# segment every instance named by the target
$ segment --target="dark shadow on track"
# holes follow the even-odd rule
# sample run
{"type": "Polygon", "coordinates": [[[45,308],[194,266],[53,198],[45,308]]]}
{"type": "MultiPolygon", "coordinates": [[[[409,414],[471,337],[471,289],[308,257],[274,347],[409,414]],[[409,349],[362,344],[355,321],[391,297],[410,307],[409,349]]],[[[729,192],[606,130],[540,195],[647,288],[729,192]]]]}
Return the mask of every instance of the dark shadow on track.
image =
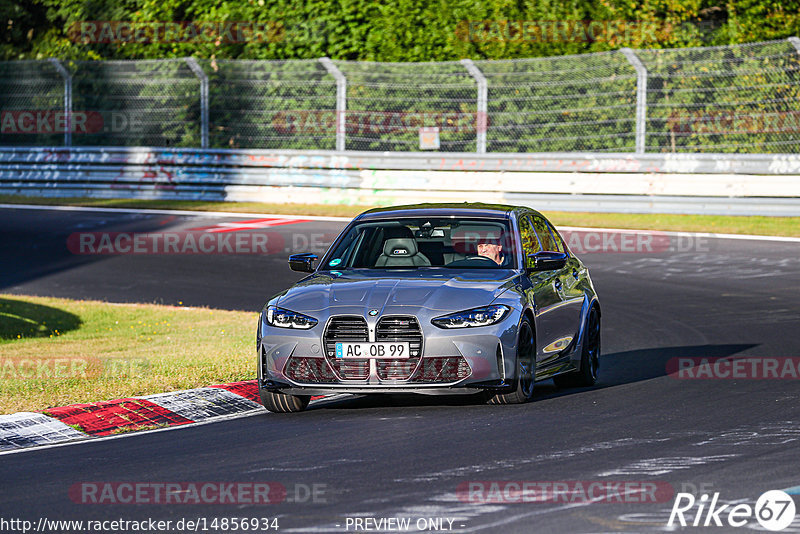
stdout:
{"type": "Polygon", "coordinates": [[[375,394],[361,395],[315,406],[310,406],[307,410],[336,409],[356,409],[390,407],[415,407],[431,406],[435,407],[454,406],[472,406],[486,404],[478,395],[433,395],[411,394],[375,394]]]}
{"type": "Polygon", "coordinates": [[[8,340],[47,337],[77,329],[82,323],[81,319],[76,315],[53,307],[30,303],[14,299],[0,298],[0,340],[8,340]]]}
{"type": "Polygon", "coordinates": [[[605,354],[601,356],[599,378],[597,386],[586,388],[571,388],[559,389],[546,381],[538,391],[543,396],[538,398],[553,398],[578,392],[611,387],[658,378],[668,374],[667,370],[668,362],[675,358],[713,358],[728,357],[733,355],[758,346],[758,344],[719,344],[715,345],[698,345],[644,349],[605,354]]]}
{"type": "MultiPolygon", "coordinates": [[[[536,384],[534,401],[553,398],[653,379],[667,375],[667,364],[671,359],[680,357],[689,358],[715,358],[731,356],[757,346],[757,344],[720,344],[718,345],[700,345],[644,349],[612,353],[601,356],[600,379],[596,386],[585,388],[558,388],[549,380],[536,384]]],[[[401,395],[375,394],[346,399],[309,408],[309,410],[334,409],[358,409],[388,407],[457,406],[471,406],[484,404],[478,396],[466,395],[445,396],[441,395],[423,395],[405,394],[401,395]]]]}

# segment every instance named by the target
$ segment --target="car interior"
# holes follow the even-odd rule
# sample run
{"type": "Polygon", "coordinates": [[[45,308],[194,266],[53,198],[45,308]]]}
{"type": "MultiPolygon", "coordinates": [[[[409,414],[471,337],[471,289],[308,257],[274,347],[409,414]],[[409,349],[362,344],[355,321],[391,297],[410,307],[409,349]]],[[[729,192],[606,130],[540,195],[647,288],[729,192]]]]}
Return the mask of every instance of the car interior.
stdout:
{"type": "Polygon", "coordinates": [[[357,233],[349,236],[339,246],[339,253],[333,261],[341,268],[404,268],[427,267],[482,268],[508,268],[512,260],[511,248],[504,223],[485,223],[426,220],[416,221],[406,223],[394,222],[368,223],[360,226],[357,233]],[[478,243],[488,243],[502,245],[504,253],[504,261],[499,265],[492,260],[478,255],[478,243]]]}

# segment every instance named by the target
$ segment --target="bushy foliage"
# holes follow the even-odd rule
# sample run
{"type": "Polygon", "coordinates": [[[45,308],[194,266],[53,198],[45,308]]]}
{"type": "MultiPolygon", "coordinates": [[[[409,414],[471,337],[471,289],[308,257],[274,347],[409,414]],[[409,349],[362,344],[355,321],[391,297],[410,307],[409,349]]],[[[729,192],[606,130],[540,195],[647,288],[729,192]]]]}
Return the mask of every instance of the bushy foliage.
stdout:
{"type": "Polygon", "coordinates": [[[663,48],[755,42],[800,34],[800,0],[651,0],[641,3],[618,0],[538,0],[517,3],[507,0],[332,0],[248,0],[240,2],[208,0],[6,0],[0,4],[0,24],[5,26],[0,43],[0,59],[34,59],[52,57],[79,59],[130,59],[192,57],[226,59],[308,59],[323,56],[344,60],[399,61],[440,61],[469,57],[475,59],[523,58],[603,51],[626,46],[638,48],[663,48]],[[272,30],[269,37],[245,42],[121,43],[85,43],[76,38],[75,25],[88,21],[172,22],[264,22],[272,30]],[[580,34],[577,22],[597,21],[604,30],[580,34]],[[563,23],[561,27],[550,26],[551,21],[563,23]]]}
{"type": "MultiPolygon", "coordinates": [[[[347,77],[347,148],[353,150],[418,150],[420,126],[439,127],[442,151],[475,151],[478,123],[476,82],[456,60],[473,58],[489,82],[487,147],[490,152],[604,151],[625,152],[635,149],[637,74],[622,54],[610,51],[625,47],[637,48],[648,70],[647,151],[796,152],[800,143],[800,83],[800,57],[786,41],[734,48],[689,48],[765,41],[800,35],[800,0],[732,0],[726,3],[703,0],[598,1],[418,0],[250,0],[231,2],[212,0],[6,0],[0,4],[0,60],[60,59],[73,76],[73,110],[97,110],[108,121],[135,120],[137,128],[105,129],[72,137],[77,145],[200,146],[199,82],[182,58],[195,56],[209,78],[209,137],[211,147],[334,149],[337,129],[336,82],[316,59],[328,55],[347,77]],[[259,25],[263,32],[232,36],[116,41],[85,30],[100,21],[126,22],[146,28],[158,23],[259,25]],[[174,59],[164,63],[116,60],[174,59]],[[408,64],[422,61],[450,62],[424,66],[408,64]]],[[[47,61],[0,63],[0,98],[4,110],[59,109],[63,82],[47,61]]],[[[2,135],[1,144],[60,144],[61,135],[2,135]]]]}

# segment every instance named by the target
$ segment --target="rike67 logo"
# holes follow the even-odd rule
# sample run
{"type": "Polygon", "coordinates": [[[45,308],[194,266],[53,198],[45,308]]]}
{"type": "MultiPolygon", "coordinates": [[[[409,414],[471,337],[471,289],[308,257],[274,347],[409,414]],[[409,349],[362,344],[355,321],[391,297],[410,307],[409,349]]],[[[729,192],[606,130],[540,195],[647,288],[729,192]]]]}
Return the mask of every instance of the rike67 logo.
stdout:
{"type": "Polygon", "coordinates": [[[754,507],[749,504],[719,503],[719,492],[714,493],[710,500],[708,494],[703,494],[698,500],[690,493],[678,493],[674,502],[667,525],[669,527],[675,527],[677,522],[682,528],[690,525],[696,527],[723,527],[736,528],[745,526],[754,519],[758,522],[763,529],[770,531],[780,531],[791,525],[794,520],[796,512],[796,506],[791,496],[783,491],[779,490],[771,490],[762,494],[756,502],[754,507]]]}

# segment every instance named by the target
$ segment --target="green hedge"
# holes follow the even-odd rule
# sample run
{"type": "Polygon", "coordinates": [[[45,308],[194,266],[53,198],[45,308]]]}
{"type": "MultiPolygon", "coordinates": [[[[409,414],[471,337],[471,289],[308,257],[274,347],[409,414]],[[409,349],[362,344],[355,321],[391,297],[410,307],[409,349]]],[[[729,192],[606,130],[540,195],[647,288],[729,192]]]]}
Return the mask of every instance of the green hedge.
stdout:
{"type": "Polygon", "coordinates": [[[642,4],[623,0],[586,0],[513,2],[506,0],[332,0],[248,0],[240,2],[222,2],[215,0],[104,1],[100,0],[6,0],[0,4],[0,20],[5,27],[0,38],[0,59],[32,59],[52,57],[81,59],[170,58],[189,56],[223,59],[308,59],[323,56],[344,60],[401,61],[438,61],[464,58],[483,59],[525,58],[610,50],[625,46],[640,48],[663,48],[755,42],[800,35],[800,0],[731,0],[727,2],[700,0],[690,2],[659,0],[642,4]],[[229,21],[266,23],[271,32],[265,40],[216,44],[208,42],[144,44],[130,43],[82,43],[70,38],[70,30],[83,21],[229,21]],[[593,41],[576,33],[574,21],[611,21],[613,31],[592,31],[593,41]],[[637,20],[640,26],[622,28],[616,23],[637,20]],[[540,21],[523,30],[514,21],[540,21]],[[549,25],[552,20],[569,23],[559,30],[549,25]]]}
{"type": "MultiPolygon", "coordinates": [[[[0,60],[61,58],[74,76],[74,111],[95,111],[104,116],[104,130],[72,137],[76,145],[199,146],[199,83],[180,57],[196,56],[210,80],[210,143],[211,147],[333,149],[336,137],[336,83],[316,59],[329,55],[347,76],[347,148],[358,150],[417,150],[418,129],[391,126],[397,123],[440,127],[441,151],[473,151],[476,147],[476,84],[456,59],[473,58],[489,82],[489,152],[574,151],[633,151],[635,144],[636,74],[621,53],[598,53],[626,46],[637,48],[648,69],[647,151],[800,152],[800,57],[785,40],[732,48],[681,48],[762,41],[800,35],[800,2],[755,2],[751,0],[679,2],[660,0],[642,6],[620,0],[553,2],[396,1],[342,0],[336,2],[247,0],[243,2],[181,1],[7,0],[0,4],[0,18],[7,26],[0,39],[0,60]],[[179,43],[83,43],[75,31],[83,21],[148,21],[259,22],[269,30],[262,39],[218,43],[201,39],[179,43]],[[137,128],[114,128],[110,121],[135,119],[137,128]],[[118,62],[110,60],[171,58],[171,62],[118,62]],[[431,65],[409,64],[421,61],[437,61],[431,65]]],[[[3,110],[59,109],[60,79],[49,64],[13,62],[0,64],[0,94],[3,110]]],[[[60,144],[62,135],[0,135],[0,144],[60,144]]]]}

